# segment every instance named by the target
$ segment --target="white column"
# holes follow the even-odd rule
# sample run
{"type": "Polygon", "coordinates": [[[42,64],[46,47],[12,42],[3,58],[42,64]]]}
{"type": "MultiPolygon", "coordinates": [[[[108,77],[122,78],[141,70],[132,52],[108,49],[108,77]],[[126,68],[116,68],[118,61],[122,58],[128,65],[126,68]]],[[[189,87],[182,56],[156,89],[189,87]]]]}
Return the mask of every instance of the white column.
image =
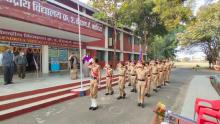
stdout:
{"type": "Polygon", "coordinates": [[[124,48],[124,36],[123,32],[120,32],[120,51],[121,49],[120,57],[120,61],[124,61],[124,52],[123,54],[124,48]]]}
{"type": "Polygon", "coordinates": [[[47,74],[49,73],[49,50],[48,45],[43,45],[42,48],[42,73],[47,74]]]}
{"type": "MultiPolygon", "coordinates": [[[[108,49],[108,27],[106,25],[105,30],[105,48],[108,49]]],[[[108,51],[105,51],[105,62],[107,65],[108,61],[108,51]]]]}

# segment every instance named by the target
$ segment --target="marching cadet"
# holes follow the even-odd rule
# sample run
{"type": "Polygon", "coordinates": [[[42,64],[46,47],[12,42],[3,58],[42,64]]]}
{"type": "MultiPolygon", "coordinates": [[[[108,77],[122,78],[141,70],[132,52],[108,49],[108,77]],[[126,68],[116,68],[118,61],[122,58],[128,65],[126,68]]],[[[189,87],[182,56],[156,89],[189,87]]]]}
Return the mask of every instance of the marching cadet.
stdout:
{"type": "Polygon", "coordinates": [[[90,110],[94,110],[98,109],[97,102],[96,103],[98,89],[98,85],[101,78],[100,67],[101,66],[97,64],[97,59],[95,62],[93,58],[92,57],[89,61],[89,65],[88,66],[91,70],[90,74],[92,79],[90,81],[90,93],[91,101],[91,105],[89,109],[90,110]]]}
{"type": "Polygon", "coordinates": [[[137,82],[138,98],[138,106],[141,106],[143,109],[144,105],[144,99],[145,91],[147,83],[148,73],[146,70],[145,68],[144,70],[144,63],[138,62],[136,66],[137,66],[136,73],[137,71],[137,82]]]}
{"type": "Polygon", "coordinates": [[[123,63],[121,62],[119,62],[118,66],[117,64],[117,69],[119,73],[119,96],[117,98],[118,100],[123,98],[124,99],[126,95],[125,90],[124,92],[125,86],[125,78],[126,68],[125,68],[123,63]]]}
{"type": "Polygon", "coordinates": [[[158,92],[157,88],[158,84],[158,70],[157,63],[154,59],[152,62],[152,79],[153,91],[158,92]]]}
{"type": "Polygon", "coordinates": [[[137,92],[136,87],[136,67],[134,62],[132,62],[129,67],[130,69],[130,75],[131,77],[130,78],[132,87],[133,87],[131,91],[131,92],[135,92],[136,93],[137,92]]]}
{"type": "Polygon", "coordinates": [[[163,69],[162,62],[160,60],[158,63],[158,73],[159,71],[158,78],[158,84],[157,88],[161,88],[162,84],[163,76],[163,69]]]}
{"type": "Polygon", "coordinates": [[[146,84],[147,88],[146,86],[146,92],[145,96],[150,97],[151,95],[151,91],[152,83],[151,85],[152,80],[151,82],[152,72],[152,67],[149,62],[146,62],[145,67],[145,68],[147,72],[148,77],[147,78],[147,86],[146,84]]]}
{"type": "Polygon", "coordinates": [[[172,62],[167,59],[166,63],[168,67],[166,68],[168,68],[167,71],[166,82],[169,83],[170,78],[170,74],[172,67],[172,62]]]}
{"type": "Polygon", "coordinates": [[[161,85],[165,86],[166,84],[166,77],[168,68],[167,70],[167,67],[165,59],[162,63],[163,63],[163,84],[161,85]]]}
{"type": "Polygon", "coordinates": [[[113,92],[112,84],[113,70],[111,67],[111,65],[107,64],[106,65],[104,68],[106,71],[106,91],[105,95],[110,95],[108,94],[113,95],[114,91],[113,92]]]}
{"type": "Polygon", "coordinates": [[[126,67],[125,65],[127,71],[126,72],[127,77],[128,75],[128,86],[131,86],[131,80],[130,67],[131,64],[130,61],[127,61],[126,63],[126,67]]]}

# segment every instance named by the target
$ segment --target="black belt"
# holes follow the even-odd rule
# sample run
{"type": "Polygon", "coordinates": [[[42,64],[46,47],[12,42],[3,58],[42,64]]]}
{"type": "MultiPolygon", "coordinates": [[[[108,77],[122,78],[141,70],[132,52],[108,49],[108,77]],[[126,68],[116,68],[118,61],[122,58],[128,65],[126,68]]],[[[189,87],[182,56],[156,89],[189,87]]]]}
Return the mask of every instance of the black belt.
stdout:
{"type": "Polygon", "coordinates": [[[133,76],[137,76],[135,75],[130,75],[133,76]]]}
{"type": "Polygon", "coordinates": [[[147,81],[143,79],[142,79],[138,79],[138,81],[147,81]]]}
{"type": "Polygon", "coordinates": [[[95,77],[91,77],[92,79],[96,79],[97,80],[99,78],[95,77]]]}

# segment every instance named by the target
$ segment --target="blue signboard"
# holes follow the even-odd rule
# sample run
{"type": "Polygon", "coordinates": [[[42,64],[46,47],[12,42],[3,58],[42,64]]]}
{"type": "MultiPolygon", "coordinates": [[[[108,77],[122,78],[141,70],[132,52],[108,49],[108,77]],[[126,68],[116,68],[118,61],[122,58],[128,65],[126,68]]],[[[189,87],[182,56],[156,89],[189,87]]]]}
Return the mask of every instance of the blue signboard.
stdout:
{"type": "Polygon", "coordinates": [[[60,49],[59,52],[59,60],[62,61],[67,61],[68,56],[68,52],[67,49],[60,49]]]}
{"type": "Polygon", "coordinates": [[[51,67],[51,71],[54,72],[59,71],[60,70],[59,59],[58,57],[51,57],[50,61],[51,59],[51,66],[50,64],[51,67]]]}

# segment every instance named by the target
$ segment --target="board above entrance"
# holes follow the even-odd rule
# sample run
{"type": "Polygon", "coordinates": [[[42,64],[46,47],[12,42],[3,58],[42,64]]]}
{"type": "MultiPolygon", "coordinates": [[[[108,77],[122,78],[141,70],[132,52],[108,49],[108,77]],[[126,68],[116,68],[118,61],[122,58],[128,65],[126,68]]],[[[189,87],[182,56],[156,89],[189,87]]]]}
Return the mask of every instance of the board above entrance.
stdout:
{"type": "Polygon", "coordinates": [[[0,11],[0,16],[8,17],[24,21],[42,25],[71,32],[76,33],[78,33],[78,25],[80,22],[81,28],[81,33],[84,35],[100,39],[104,37],[103,32],[103,25],[100,23],[92,20],[85,17],[81,16],[79,21],[77,17],[77,14],[66,10],[55,6],[46,2],[45,2],[38,0],[1,0],[0,3],[1,6],[0,11]]]}

